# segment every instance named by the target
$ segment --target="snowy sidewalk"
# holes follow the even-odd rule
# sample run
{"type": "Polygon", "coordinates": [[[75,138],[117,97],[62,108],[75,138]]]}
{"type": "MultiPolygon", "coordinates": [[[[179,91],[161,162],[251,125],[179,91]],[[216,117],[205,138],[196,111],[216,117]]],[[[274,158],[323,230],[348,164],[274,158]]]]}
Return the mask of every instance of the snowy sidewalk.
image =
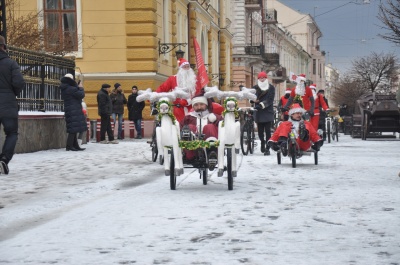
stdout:
{"type": "Polygon", "coordinates": [[[226,175],[218,179],[216,171],[211,173],[208,185],[204,186],[195,169],[185,169],[184,175],[178,177],[177,191],[169,190],[169,178],[163,175],[163,166],[151,161],[151,150],[145,139],[137,141],[122,141],[117,145],[87,144],[84,152],[67,152],[63,149],[16,155],[10,164],[10,175],[0,175],[0,264],[222,264],[399,264],[400,256],[400,177],[400,141],[364,141],[341,135],[340,141],[324,145],[319,154],[319,165],[314,165],[313,157],[303,157],[293,169],[288,158],[282,158],[282,165],[277,165],[276,155],[263,156],[257,148],[253,155],[239,157],[240,166],[233,191],[228,191],[226,175]]]}

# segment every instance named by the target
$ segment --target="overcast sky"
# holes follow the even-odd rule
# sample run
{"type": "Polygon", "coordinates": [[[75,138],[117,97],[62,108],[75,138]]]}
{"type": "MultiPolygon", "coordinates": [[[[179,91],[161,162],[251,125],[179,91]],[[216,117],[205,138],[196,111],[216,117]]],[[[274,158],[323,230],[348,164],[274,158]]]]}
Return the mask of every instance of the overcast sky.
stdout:
{"type": "MultiPolygon", "coordinates": [[[[385,33],[382,29],[382,24],[377,17],[380,0],[316,0],[278,0],[297,11],[314,16],[317,23],[323,34],[321,41],[321,50],[326,51],[326,59],[327,63],[332,63],[333,67],[338,69],[343,73],[349,70],[352,60],[370,55],[374,51],[379,53],[383,51],[386,52],[392,52],[398,56],[400,55],[400,48],[378,36],[379,33],[385,33]],[[365,1],[370,4],[364,4],[365,1]]],[[[386,0],[381,1],[386,3],[386,0]]]]}

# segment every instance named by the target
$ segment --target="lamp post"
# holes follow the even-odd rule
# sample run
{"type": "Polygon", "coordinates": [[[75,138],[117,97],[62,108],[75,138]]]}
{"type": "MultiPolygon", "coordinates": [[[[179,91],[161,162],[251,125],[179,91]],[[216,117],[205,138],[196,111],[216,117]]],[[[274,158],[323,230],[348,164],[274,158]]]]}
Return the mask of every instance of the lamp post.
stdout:
{"type": "Polygon", "coordinates": [[[159,48],[159,55],[164,54],[164,55],[179,47],[179,48],[175,53],[175,55],[178,60],[184,57],[185,52],[182,49],[181,51],[181,46],[185,47],[188,44],[186,43],[161,43],[160,41],[158,42],[159,48]]]}

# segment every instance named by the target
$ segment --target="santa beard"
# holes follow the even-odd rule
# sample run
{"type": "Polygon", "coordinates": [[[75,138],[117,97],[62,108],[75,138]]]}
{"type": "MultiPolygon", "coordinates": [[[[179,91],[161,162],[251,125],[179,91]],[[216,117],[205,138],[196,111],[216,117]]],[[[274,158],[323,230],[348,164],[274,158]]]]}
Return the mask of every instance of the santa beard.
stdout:
{"type": "Polygon", "coordinates": [[[297,95],[304,96],[305,92],[305,84],[303,83],[301,83],[297,85],[295,89],[295,92],[297,95]]]}
{"type": "Polygon", "coordinates": [[[264,82],[263,82],[259,80],[258,81],[258,85],[262,91],[266,91],[269,87],[269,83],[267,79],[266,78],[264,82]]]}
{"type": "Polygon", "coordinates": [[[315,101],[318,97],[318,94],[317,94],[315,89],[312,89],[312,91],[314,99],[315,101]]]}
{"type": "Polygon", "coordinates": [[[196,91],[196,76],[193,70],[194,69],[189,68],[191,69],[187,70],[180,68],[176,76],[177,80],[177,86],[181,88],[188,88],[191,95],[192,98],[195,95],[196,91]]]}

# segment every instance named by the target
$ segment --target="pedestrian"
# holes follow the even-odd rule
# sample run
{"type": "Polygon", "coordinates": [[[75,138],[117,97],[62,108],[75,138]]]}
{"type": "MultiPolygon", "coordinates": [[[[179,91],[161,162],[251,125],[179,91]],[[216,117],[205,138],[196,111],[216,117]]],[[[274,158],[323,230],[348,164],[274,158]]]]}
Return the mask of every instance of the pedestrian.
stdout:
{"type": "Polygon", "coordinates": [[[275,95],[275,87],[268,82],[268,75],[264,72],[260,72],[258,75],[258,84],[252,87],[256,90],[257,99],[249,102],[254,103],[254,109],[256,110],[254,113],[254,119],[257,124],[258,134],[259,138],[261,142],[261,152],[265,155],[270,155],[269,147],[266,146],[266,142],[271,136],[271,127],[274,120],[274,114],[273,103],[275,95]]]}
{"type": "Polygon", "coordinates": [[[110,96],[112,104],[112,116],[114,125],[114,129],[115,129],[117,118],[118,120],[118,131],[117,138],[121,140],[122,138],[122,127],[124,110],[124,106],[127,102],[127,100],[123,92],[121,84],[117,83],[114,84],[114,89],[110,96]]]}
{"type": "Polygon", "coordinates": [[[310,121],[316,130],[318,130],[320,121],[320,113],[324,113],[327,111],[329,111],[329,108],[324,99],[323,94],[319,93],[316,92],[316,84],[311,84],[310,87],[312,89],[314,100],[314,115],[315,116],[311,117],[310,121]]]}
{"type": "Polygon", "coordinates": [[[315,129],[311,123],[307,121],[302,118],[303,114],[306,112],[299,103],[294,103],[291,107],[289,111],[289,117],[288,121],[282,122],[275,131],[271,138],[268,140],[268,144],[272,149],[276,151],[281,150],[283,156],[287,156],[287,143],[289,134],[294,127],[296,137],[296,141],[301,151],[306,151],[311,148],[316,151],[319,151],[323,143],[322,140],[315,129]]]}
{"type": "Polygon", "coordinates": [[[114,144],[118,144],[118,141],[114,139],[114,136],[111,127],[111,123],[110,116],[112,112],[112,104],[111,99],[109,95],[110,87],[112,87],[108,84],[103,84],[97,96],[98,110],[98,114],[101,118],[100,135],[100,143],[105,144],[109,143],[114,144]],[[108,142],[105,138],[105,135],[107,132],[108,138],[108,142]]]}
{"type": "Polygon", "coordinates": [[[6,52],[7,48],[4,36],[0,36],[0,111],[0,125],[2,125],[6,137],[5,138],[0,156],[0,173],[5,174],[9,174],[9,169],[8,165],[14,154],[15,147],[18,139],[18,104],[16,98],[25,86],[25,82],[19,66],[16,61],[11,59],[6,52]]]}
{"type": "Polygon", "coordinates": [[[63,77],[61,79],[61,83],[60,87],[61,92],[61,96],[64,102],[64,113],[66,125],[67,133],[68,133],[66,145],[66,151],[82,151],[86,148],[81,148],[78,143],[77,138],[79,133],[79,137],[83,137],[83,132],[87,132],[87,125],[85,116],[83,111],[82,104],[82,100],[85,96],[84,87],[80,84],[78,85],[74,78],[72,74],[68,73],[63,77]]]}
{"type": "Polygon", "coordinates": [[[138,103],[136,99],[138,95],[138,88],[136,85],[132,86],[132,93],[128,98],[128,102],[127,104],[129,120],[134,122],[135,127],[137,134],[136,139],[141,139],[142,137],[141,128],[142,116],[142,112],[145,106],[145,102],[143,101],[139,102],[138,103]]]}
{"type": "Polygon", "coordinates": [[[286,104],[282,109],[283,112],[288,111],[290,106],[294,103],[299,103],[306,111],[307,116],[309,116],[305,118],[308,119],[314,116],[314,99],[312,91],[310,87],[306,86],[305,81],[306,83],[306,75],[304,74],[300,74],[296,79],[296,87],[292,89],[288,100],[286,104]]]}
{"type": "Polygon", "coordinates": [[[343,133],[345,133],[345,120],[348,120],[348,117],[345,116],[350,116],[347,104],[343,103],[340,107],[339,105],[339,114],[340,118],[339,120],[340,128],[343,133]]]}
{"type": "MultiPolygon", "coordinates": [[[[291,90],[292,90],[291,88],[287,88],[285,92],[285,95],[281,96],[281,97],[278,104],[278,110],[281,110],[286,104],[290,96],[291,90]]],[[[283,111],[285,112],[281,112],[281,115],[280,120],[283,121],[287,121],[289,117],[288,112],[289,111],[283,111]]]]}
{"type": "MultiPolygon", "coordinates": [[[[160,93],[163,92],[168,92],[173,91],[177,87],[184,88],[188,89],[192,99],[192,97],[197,94],[196,89],[197,78],[195,73],[191,67],[188,61],[182,58],[178,61],[179,69],[176,75],[171,76],[162,84],[157,88],[156,92],[160,93]]],[[[188,103],[188,101],[184,99],[178,98],[173,102],[174,106],[173,113],[178,122],[181,122],[185,116],[191,111],[190,99],[188,103]]]]}

